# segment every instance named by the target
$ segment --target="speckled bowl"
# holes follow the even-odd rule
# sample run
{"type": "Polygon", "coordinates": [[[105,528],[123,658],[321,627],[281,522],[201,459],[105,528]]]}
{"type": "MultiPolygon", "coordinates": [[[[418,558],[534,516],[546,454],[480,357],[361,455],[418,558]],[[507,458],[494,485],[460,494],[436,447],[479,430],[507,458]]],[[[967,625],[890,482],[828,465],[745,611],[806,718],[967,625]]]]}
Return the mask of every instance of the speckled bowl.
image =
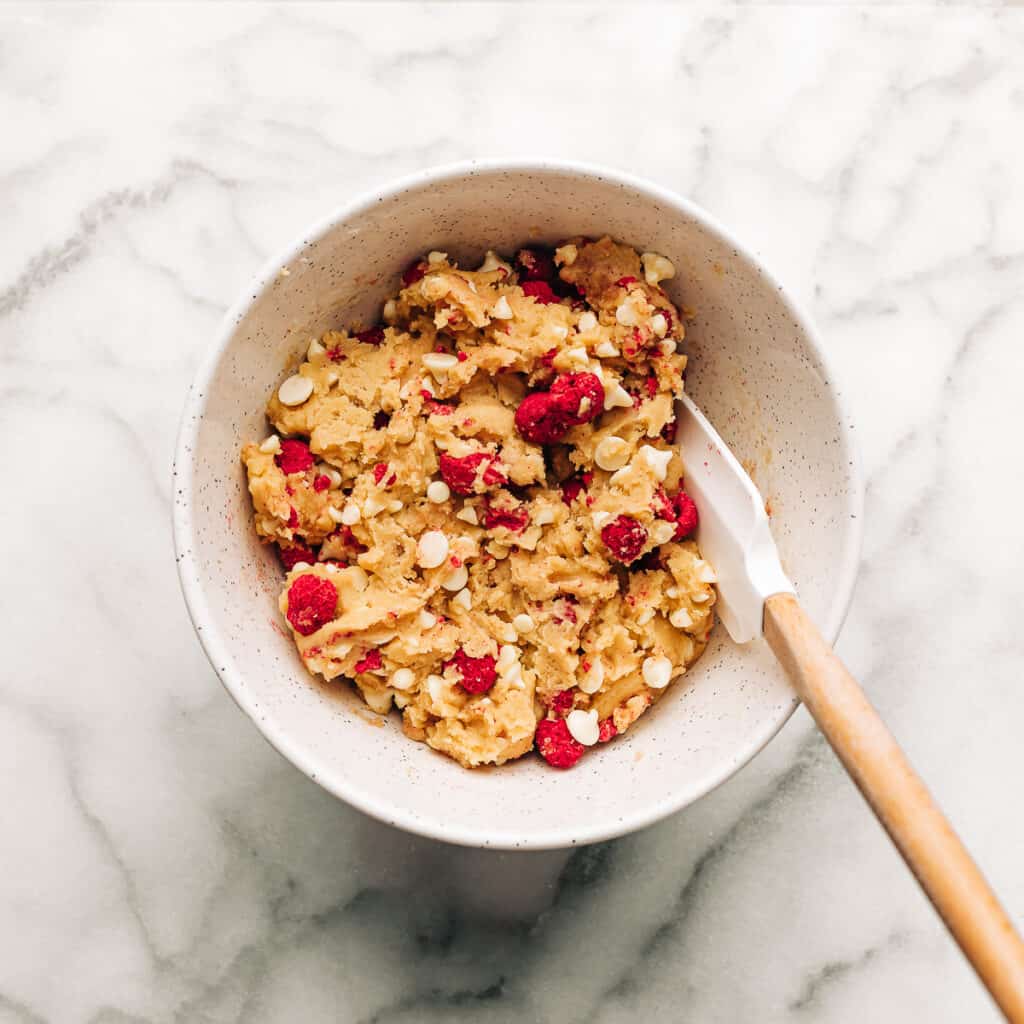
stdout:
{"type": "Polygon", "coordinates": [[[396,715],[382,720],[368,711],[345,684],[319,685],[304,670],[276,610],[281,574],[273,551],[257,543],[239,453],[241,444],[267,435],[264,404],[273,387],[300,358],[311,336],[333,326],[370,323],[407,263],[430,249],[442,249],[470,266],[490,247],[509,254],[522,244],[605,234],[672,258],[678,271],[668,290],[675,301],[695,311],[686,346],[691,356],[688,387],[768,497],[782,558],[810,613],[834,640],[850,599],[859,555],[862,490],[849,417],[814,331],[778,283],[701,209],[660,187],[611,171],[559,162],[469,164],[427,172],[358,199],[312,227],[259,275],[227,316],[187,397],[175,466],[174,532],[180,576],[189,611],[206,652],[231,695],[275,747],[313,780],[359,809],[401,828],[460,844],[506,848],[550,848],[601,840],[645,826],[694,801],[741,768],[777,731],[796,707],[793,692],[762,642],[737,648],[720,627],[700,662],[626,736],[592,752],[570,771],[560,772],[529,756],[501,768],[470,771],[402,735],[396,715]]]}

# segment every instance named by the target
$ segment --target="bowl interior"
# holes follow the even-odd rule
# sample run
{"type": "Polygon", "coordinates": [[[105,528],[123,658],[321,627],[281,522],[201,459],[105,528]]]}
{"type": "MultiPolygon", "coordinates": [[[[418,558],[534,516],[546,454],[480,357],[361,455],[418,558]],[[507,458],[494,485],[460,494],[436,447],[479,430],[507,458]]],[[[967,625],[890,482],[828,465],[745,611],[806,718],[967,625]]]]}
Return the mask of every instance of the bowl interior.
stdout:
{"type": "Polygon", "coordinates": [[[402,736],[396,716],[383,720],[366,710],[345,684],[317,685],[304,670],[275,610],[281,578],[275,556],[256,541],[239,454],[241,444],[267,435],[264,400],[314,336],[326,327],[370,323],[406,264],[427,250],[441,249],[472,266],[487,247],[508,253],[525,243],[608,233],[639,248],[667,254],[678,268],[668,292],[696,315],[688,329],[689,389],[758,483],[771,508],[773,528],[784,562],[808,610],[828,633],[836,633],[849,598],[857,552],[860,493],[849,430],[835,389],[804,323],[777,285],[695,208],[650,186],[594,171],[533,166],[466,168],[424,178],[358,204],[305,238],[282,260],[288,274],[271,271],[246,295],[188,398],[177,468],[176,535],[184,589],[203,643],[230,692],[277,748],[322,785],[369,813],[405,828],[457,842],[506,847],[547,847],[600,839],[649,823],[705,793],[747,761],[775,732],[795,706],[790,689],[762,642],[737,648],[720,627],[703,658],[628,735],[588,756],[571,772],[555,772],[530,756],[508,767],[470,771],[402,736]]]}

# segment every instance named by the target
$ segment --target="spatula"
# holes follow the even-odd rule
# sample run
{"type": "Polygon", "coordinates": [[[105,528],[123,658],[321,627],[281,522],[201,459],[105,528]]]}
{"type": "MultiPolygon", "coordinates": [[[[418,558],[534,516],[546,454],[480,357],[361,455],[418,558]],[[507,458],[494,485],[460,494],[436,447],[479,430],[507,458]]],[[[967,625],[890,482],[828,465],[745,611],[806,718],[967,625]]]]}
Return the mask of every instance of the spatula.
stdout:
{"type": "Polygon", "coordinates": [[[719,595],[717,611],[731,638],[741,645],[763,635],[786,671],[796,691],[1006,1018],[1024,1024],[1024,945],[999,900],[869,700],[804,611],[780,563],[763,500],[753,482],[691,399],[685,395],[680,404],[678,440],[682,448],[687,491],[697,504],[700,520],[697,537],[703,555],[717,571],[719,595]]]}

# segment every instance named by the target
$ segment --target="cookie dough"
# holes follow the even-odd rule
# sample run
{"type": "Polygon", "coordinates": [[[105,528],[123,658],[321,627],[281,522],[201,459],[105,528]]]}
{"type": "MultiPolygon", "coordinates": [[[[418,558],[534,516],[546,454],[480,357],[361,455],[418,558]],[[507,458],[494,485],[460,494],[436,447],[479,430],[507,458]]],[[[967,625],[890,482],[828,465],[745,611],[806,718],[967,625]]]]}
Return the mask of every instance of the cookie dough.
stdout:
{"type": "Polygon", "coordinates": [[[383,307],[383,323],[362,331],[331,331],[310,342],[306,359],[270,398],[267,413],[275,433],[242,449],[259,537],[278,546],[287,574],[279,605],[308,670],[328,680],[346,676],[376,713],[400,708],[405,733],[470,767],[507,762],[536,748],[551,765],[568,768],[589,748],[627,730],[703,652],[713,621],[715,575],[691,538],[697,511],[682,487],[682,465],[674,447],[673,401],[684,388],[683,323],[659,283],[675,273],[669,260],[604,238],[520,251],[510,262],[490,252],[478,270],[463,270],[439,251],[407,268],[400,292],[383,307]]]}

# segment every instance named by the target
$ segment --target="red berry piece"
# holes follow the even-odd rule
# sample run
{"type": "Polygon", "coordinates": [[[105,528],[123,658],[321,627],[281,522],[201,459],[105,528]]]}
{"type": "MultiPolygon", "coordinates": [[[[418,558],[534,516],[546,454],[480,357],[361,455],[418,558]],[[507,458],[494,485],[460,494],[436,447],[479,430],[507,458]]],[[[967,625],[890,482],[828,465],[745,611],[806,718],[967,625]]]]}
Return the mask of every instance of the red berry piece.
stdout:
{"type": "Polygon", "coordinates": [[[558,353],[558,348],[551,348],[539,360],[541,364],[549,369],[552,367],[553,360],[558,353]]]}
{"type": "Polygon", "coordinates": [[[659,487],[653,496],[651,506],[657,518],[672,522],[675,522],[677,518],[675,507],[672,500],[668,496],[663,489],[659,487]]]}
{"type": "Polygon", "coordinates": [[[602,720],[599,724],[599,731],[598,742],[605,743],[609,741],[617,735],[618,731],[611,717],[602,720]]]}
{"type": "Polygon", "coordinates": [[[375,649],[367,651],[363,658],[354,665],[353,671],[358,674],[378,670],[382,668],[382,656],[379,649],[375,649]]]}
{"type": "Polygon", "coordinates": [[[293,582],[288,591],[288,602],[287,618],[295,630],[303,636],[308,636],[335,617],[338,597],[336,588],[331,582],[317,575],[311,574],[301,576],[293,582]]]}
{"type": "Polygon", "coordinates": [[[350,526],[342,524],[331,535],[332,538],[336,538],[346,547],[352,547],[359,553],[364,552],[368,549],[357,540],[350,526]]]}
{"type": "Polygon", "coordinates": [[[681,540],[691,535],[697,528],[699,521],[699,516],[697,507],[692,498],[684,491],[680,491],[673,497],[673,503],[675,508],[677,525],[675,539],[681,540]]]}
{"type": "Polygon", "coordinates": [[[456,357],[459,362],[465,362],[468,358],[468,354],[464,351],[460,350],[456,352],[456,357]]]}
{"type": "Polygon", "coordinates": [[[403,285],[407,287],[422,279],[425,276],[427,265],[424,261],[417,261],[406,268],[402,275],[402,279],[403,285]]]}
{"type": "Polygon", "coordinates": [[[453,666],[461,677],[459,681],[463,689],[472,694],[477,694],[486,692],[492,688],[497,678],[495,660],[492,656],[474,657],[467,655],[461,647],[449,661],[445,662],[443,668],[453,666]]]}
{"type": "Polygon", "coordinates": [[[313,482],[314,490],[319,493],[328,489],[330,485],[330,479],[325,475],[321,474],[316,476],[313,482]]]}
{"type": "Polygon", "coordinates": [[[652,374],[645,378],[644,384],[649,398],[653,398],[658,394],[659,385],[657,377],[652,374]]]}
{"type": "Polygon", "coordinates": [[[463,496],[471,495],[479,482],[486,488],[505,483],[507,477],[496,467],[497,457],[486,452],[477,452],[466,456],[457,457],[444,454],[440,456],[439,465],[441,476],[453,493],[463,496]],[[483,471],[479,473],[482,465],[483,471]]]}
{"type": "Polygon", "coordinates": [[[536,746],[542,758],[553,767],[566,770],[576,764],[585,752],[586,748],[573,738],[564,719],[546,720],[538,722],[535,737],[536,746]]]}
{"type": "Polygon", "coordinates": [[[354,337],[359,341],[363,343],[378,346],[384,342],[384,328],[379,325],[372,328],[359,332],[355,333],[354,337]]]}
{"type": "Polygon", "coordinates": [[[499,527],[503,527],[515,533],[522,532],[529,523],[529,513],[525,507],[519,506],[508,509],[492,507],[488,505],[483,508],[483,524],[486,529],[495,529],[499,527]]]}
{"type": "Polygon", "coordinates": [[[648,535],[646,529],[637,520],[625,515],[620,515],[601,530],[601,538],[605,545],[618,560],[625,564],[629,564],[636,560],[646,544],[648,535]]]}
{"type": "Polygon", "coordinates": [[[525,440],[539,444],[551,444],[561,440],[571,425],[563,412],[552,400],[550,394],[543,392],[534,392],[526,397],[516,410],[515,417],[515,424],[520,434],[525,440]]]}
{"type": "Polygon", "coordinates": [[[574,701],[574,694],[572,689],[566,689],[556,693],[549,699],[548,704],[552,711],[561,716],[566,714],[572,709],[574,701]]]}
{"type": "Polygon", "coordinates": [[[515,259],[519,269],[519,275],[522,280],[528,282],[551,282],[555,277],[556,270],[552,251],[540,248],[529,248],[518,251],[515,259]]]}
{"type": "Polygon", "coordinates": [[[317,561],[316,552],[304,545],[279,546],[279,555],[286,572],[291,571],[298,562],[305,562],[311,565],[317,561]]]}
{"type": "Polygon", "coordinates": [[[552,291],[551,287],[546,281],[538,280],[528,280],[521,285],[524,295],[531,297],[539,304],[546,305],[560,302],[559,297],[552,291]]]}
{"type": "Polygon", "coordinates": [[[570,507],[574,500],[587,490],[586,486],[582,478],[575,476],[562,482],[561,486],[562,498],[563,503],[570,507]]]}
{"type": "Polygon", "coordinates": [[[638,282],[637,278],[633,276],[624,276],[616,281],[615,284],[620,287],[628,288],[630,285],[638,282]]]}
{"type": "Polygon", "coordinates": [[[299,526],[299,519],[297,511],[294,507],[289,507],[289,517],[287,523],[287,528],[294,530],[299,526]]]}
{"type": "Polygon", "coordinates": [[[281,442],[281,450],[275,457],[275,461],[280,469],[286,474],[298,473],[303,472],[313,466],[314,460],[309,448],[305,442],[293,439],[288,439],[281,442]]]}
{"type": "Polygon", "coordinates": [[[384,480],[386,474],[388,474],[389,464],[385,462],[379,462],[373,468],[373,476],[375,484],[380,486],[383,479],[384,481],[384,486],[389,487],[395,483],[397,478],[395,473],[392,473],[384,480]]]}
{"type": "Polygon", "coordinates": [[[551,401],[566,417],[570,424],[577,425],[591,421],[603,412],[605,395],[603,385],[598,377],[591,373],[575,373],[558,376],[551,385],[550,391],[551,401]]]}
{"type": "MultiPolygon", "coordinates": [[[[452,407],[441,402],[432,400],[431,396],[425,403],[428,415],[440,415],[445,416],[450,415],[455,411],[452,407]]],[[[430,392],[423,392],[426,397],[430,392]]]]}

